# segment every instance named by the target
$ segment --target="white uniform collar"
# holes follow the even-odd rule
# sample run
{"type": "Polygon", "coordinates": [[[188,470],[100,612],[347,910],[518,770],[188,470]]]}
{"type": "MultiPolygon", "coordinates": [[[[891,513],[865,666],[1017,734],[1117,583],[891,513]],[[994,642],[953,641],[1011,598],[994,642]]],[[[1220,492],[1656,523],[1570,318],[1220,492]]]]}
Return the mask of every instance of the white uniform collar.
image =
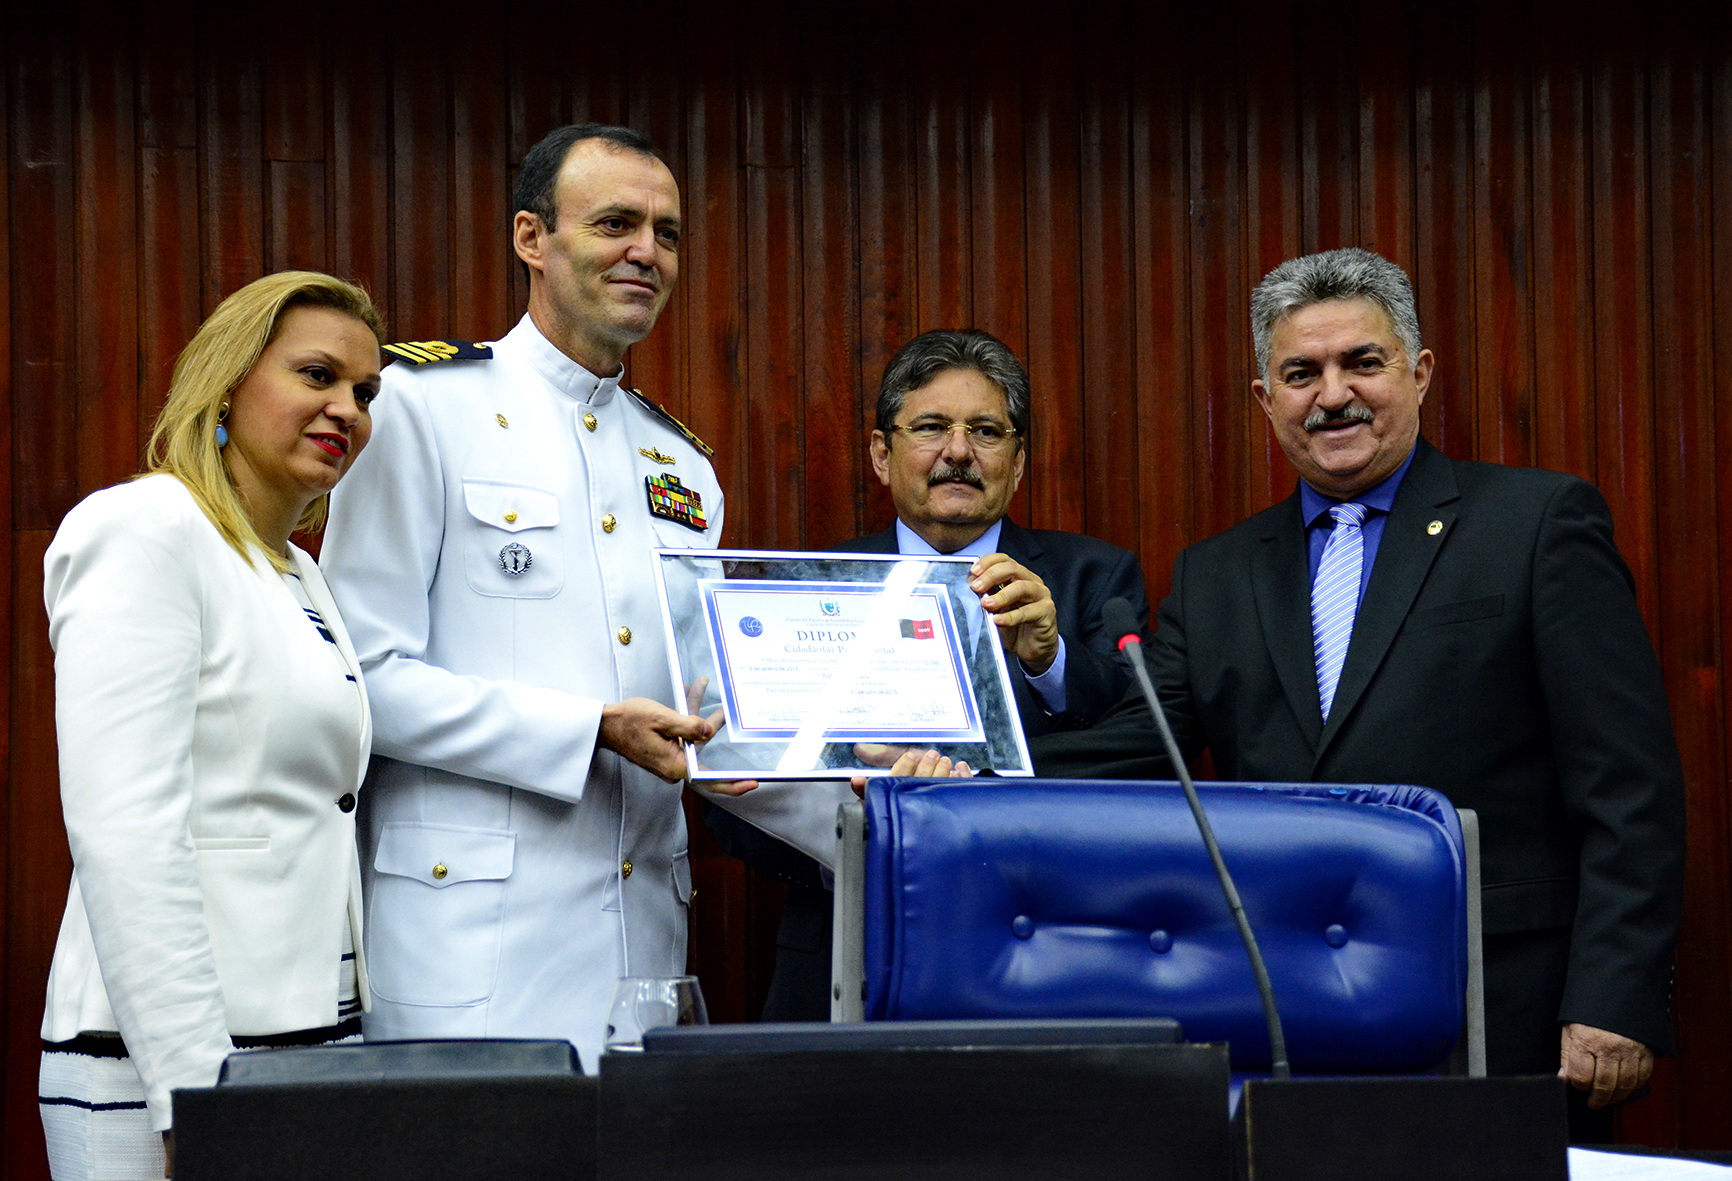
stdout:
{"type": "Polygon", "coordinates": [[[529,315],[525,315],[501,342],[522,355],[532,368],[557,390],[582,403],[601,406],[612,400],[618,389],[624,365],[614,375],[604,378],[598,377],[563,353],[539,331],[529,315]]]}

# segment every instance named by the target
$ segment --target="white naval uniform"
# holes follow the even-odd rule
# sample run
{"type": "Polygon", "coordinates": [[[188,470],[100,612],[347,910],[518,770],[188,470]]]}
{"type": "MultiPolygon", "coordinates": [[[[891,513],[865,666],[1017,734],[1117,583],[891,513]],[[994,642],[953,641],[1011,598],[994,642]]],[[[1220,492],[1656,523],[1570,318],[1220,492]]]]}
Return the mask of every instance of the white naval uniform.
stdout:
{"type": "MultiPolygon", "coordinates": [[[[690,881],[680,790],[595,744],[602,706],[637,695],[675,704],[651,555],[653,547],[716,547],[722,532],[722,494],[708,460],[687,438],[623,391],[569,360],[525,318],[493,348],[493,359],[387,367],[370,443],[334,496],[321,560],[362,660],[374,712],[375,758],[363,799],[368,958],[374,1005],[365,1025],[368,1038],[503,1036],[565,1037],[594,1070],[614,983],[620,975],[684,972],[690,881]],[[649,513],[645,478],[670,474],[699,495],[707,526],[700,530],[649,513]],[[501,568],[502,549],[527,548],[528,566],[518,575],[501,568]]],[[[833,838],[834,804],[804,811],[805,847],[833,838]]]]}

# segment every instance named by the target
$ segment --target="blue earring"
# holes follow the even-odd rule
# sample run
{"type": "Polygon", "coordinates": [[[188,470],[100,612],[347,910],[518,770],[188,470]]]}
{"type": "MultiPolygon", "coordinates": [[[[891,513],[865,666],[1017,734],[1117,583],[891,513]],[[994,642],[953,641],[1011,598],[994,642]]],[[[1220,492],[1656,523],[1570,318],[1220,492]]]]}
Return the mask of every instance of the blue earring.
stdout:
{"type": "Polygon", "coordinates": [[[226,447],[229,441],[229,434],[223,422],[229,410],[229,403],[223,402],[219,409],[218,423],[215,432],[215,441],[219,449],[226,447]]]}

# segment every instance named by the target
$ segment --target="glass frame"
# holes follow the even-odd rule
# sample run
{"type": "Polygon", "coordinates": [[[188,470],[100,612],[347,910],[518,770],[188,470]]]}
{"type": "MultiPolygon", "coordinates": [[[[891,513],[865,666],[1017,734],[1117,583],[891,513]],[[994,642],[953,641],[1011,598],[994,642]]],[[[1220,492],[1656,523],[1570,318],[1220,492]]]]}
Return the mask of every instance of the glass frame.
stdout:
{"type": "Polygon", "coordinates": [[[839,779],[886,774],[900,748],[935,749],[982,771],[1025,776],[1033,773],[1005,654],[984,612],[961,605],[978,597],[965,584],[974,559],[962,557],[657,548],[654,555],[674,700],[694,705],[686,688],[704,681],[696,712],[723,715],[710,742],[686,747],[688,777],[696,781],[839,779]]]}

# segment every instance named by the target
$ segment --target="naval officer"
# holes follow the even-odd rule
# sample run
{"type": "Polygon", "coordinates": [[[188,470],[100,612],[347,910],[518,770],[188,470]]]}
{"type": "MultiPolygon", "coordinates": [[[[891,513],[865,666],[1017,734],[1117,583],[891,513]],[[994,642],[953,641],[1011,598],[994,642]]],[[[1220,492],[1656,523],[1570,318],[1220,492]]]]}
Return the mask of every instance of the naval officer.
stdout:
{"type": "MultiPolygon", "coordinates": [[[[593,1070],[617,977],[684,972],[690,883],[681,795],[685,742],[709,737],[711,724],[674,708],[650,550],[654,547],[716,547],[722,534],[723,500],[704,442],[621,381],[625,351],[651,331],[678,277],[681,198],[672,173],[645,137],[628,129],[589,124],[556,130],[526,155],[520,173],[511,243],[529,275],[528,315],[491,346],[428,342],[396,347],[375,412],[377,442],[332,510],[322,558],[352,631],[375,711],[374,764],[367,782],[362,853],[368,891],[368,956],[376,1004],[365,1029],[369,1038],[567,1037],[593,1070]]],[[[814,820],[813,832],[833,845],[833,815],[814,820]]]]}

